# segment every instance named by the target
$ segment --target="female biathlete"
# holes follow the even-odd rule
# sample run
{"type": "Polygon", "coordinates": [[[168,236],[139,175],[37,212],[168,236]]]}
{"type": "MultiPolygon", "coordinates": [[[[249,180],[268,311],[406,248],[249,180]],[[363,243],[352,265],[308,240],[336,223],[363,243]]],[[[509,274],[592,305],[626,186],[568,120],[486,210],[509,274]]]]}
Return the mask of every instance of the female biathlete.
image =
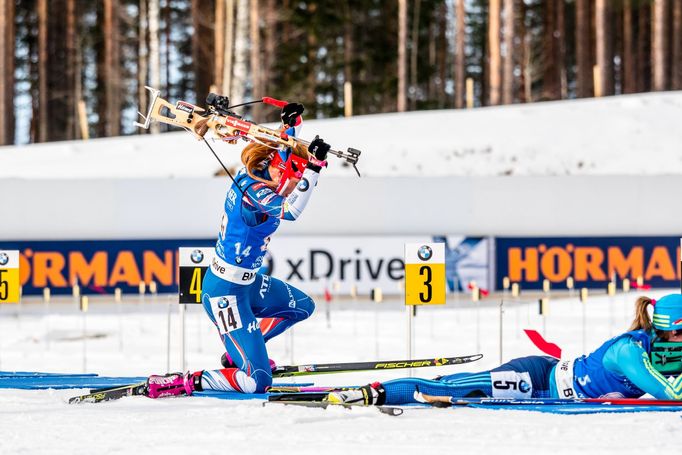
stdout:
{"type": "MultiPolygon", "coordinates": [[[[298,289],[273,277],[259,273],[270,239],[282,220],[296,220],[306,206],[316,185],[330,146],[316,136],[306,150],[299,146],[282,150],[274,148],[271,144],[254,142],[245,147],[241,156],[244,167],[237,174],[227,193],[213,260],[202,284],[202,305],[218,331],[226,350],[223,362],[226,369],[149,376],[146,394],[153,398],[186,394],[206,389],[250,393],[265,391],[272,383],[272,366],[267,353],[265,343],[296,323],[309,317],[314,309],[314,303],[310,297],[298,289]]],[[[287,134],[295,136],[301,124],[302,104],[291,103],[282,108],[281,117],[287,134]]]]}
{"type": "Polygon", "coordinates": [[[655,301],[647,297],[640,297],[636,303],[636,316],[629,331],[607,341],[591,354],[571,360],[558,360],[552,357],[532,356],[512,360],[492,370],[475,373],[462,373],[444,376],[431,380],[407,378],[372,384],[360,388],[330,393],[327,399],[332,403],[383,404],[401,404],[417,402],[424,398],[419,394],[442,397],[547,398],[584,398],[615,397],[638,398],[647,393],[658,399],[682,400],[682,368],[671,370],[670,365],[652,360],[652,352],[666,343],[682,343],[682,295],[672,294],[655,301]],[[653,322],[649,318],[647,308],[649,304],[654,305],[653,322]],[[666,376],[672,374],[678,376],[670,383],[666,376]],[[665,375],[657,370],[664,370],[665,375]]]}

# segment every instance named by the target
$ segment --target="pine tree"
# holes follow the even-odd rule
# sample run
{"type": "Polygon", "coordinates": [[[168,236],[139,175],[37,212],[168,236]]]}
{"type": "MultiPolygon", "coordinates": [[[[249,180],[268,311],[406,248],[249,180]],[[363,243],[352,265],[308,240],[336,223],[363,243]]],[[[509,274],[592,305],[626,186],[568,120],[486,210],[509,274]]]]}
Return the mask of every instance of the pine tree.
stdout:
{"type": "Polygon", "coordinates": [[[672,19],[673,23],[672,28],[672,49],[670,53],[672,59],[671,78],[671,89],[676,90],[682,90],[682,2],[678,1],[673,1],[673,15],[672,19]]]}
{"type": "Polygon", "coordinates": [[[14,143],[14,86],[15,80],[14,76],[15,62],[15,36],[14,27],[15,13],[13,0],[0,0],[0,146],[14,143]]]}
{"type": "Polygon", "coordinates": [[[455,20],[456,18],[455,34],[455,108],[463,108],[465,105],[465,80],[466,76],[465,57],[465,18],[466,14],[465,9],[465,0],[456,0],[455,20]]]}
{"type": "Polygon", "coordinates": [[[666,55],[668,50],[667,41],[667,34],[668,30],[667,21],[668,16],[667,12],[668,8],[668,4],[667,0],[654,0],[653,5],[652,34],[653,90],[660,91],[667,89],[667,63],[666,55]]]}
{"type": "Polygon", "coordinates": [[[590,0],[576,0],[576,63],[577,69],[576,73],[577,79],[577,97],[587,97],[592,96],[593,90],[593,80],[591,50],[591,31],[590,20],[591,16],[590,7],[590,0]]]}
{"type": "Polygon", "coordinates": [[[632,5],[632,0],[624,0],[623,7],[623,53],[622,57],[623,77],[623,93],[632,93],[636,92],[637,86],[636,82],[635,59],[634,36],[634,25],[632,5]]]}
{"type": "Polygon", "coordinates": [[[512,104],[514,101],[514,58],[515,43],[514,26],[515,21],[514,0],[504,0],[504,38],[505,50],[503,72],[503,83],[502,102],[505,104],[512,104]]]}
{"type": "Polygon", "coordinates": [[[397,110],[398,112],[402,112],[406,110],[407,84],[407,70],[406,66],[407,52],[407,0],[398,0],[399,7],[398,20],[399,28],[398,43],[398,87],[397,110]]]}
{"type": "Polygon", "coordinates": [[[490,69],[488,74],[490,91],[489,94],[489,105],[496,105],[500,103],[501,95],[501,65],[500,42],[500,0],[490,0],[488,15],[488,41],[490,69]]]}

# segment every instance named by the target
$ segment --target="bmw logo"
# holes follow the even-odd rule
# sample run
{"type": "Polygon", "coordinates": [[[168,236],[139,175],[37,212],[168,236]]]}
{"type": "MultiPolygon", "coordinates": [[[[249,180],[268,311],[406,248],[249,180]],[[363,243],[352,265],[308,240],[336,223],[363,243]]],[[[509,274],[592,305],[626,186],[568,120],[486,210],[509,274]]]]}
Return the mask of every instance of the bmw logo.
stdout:
{"type": "Polygon", "coordinates": [[[309,188],[309,183],[307,179],[304,178],[299,181],[298,186],[299,191],[304,192],[308,190],[309,188]]]}
{"type": "Polygon", "coordinates": [[[4,266],[5,265],[9,262],[9,257],[6,253],[2,252],[4,253],[0,253],[0,266],[4,266]]]}
{"type": "Polygon", "coordinates": [[[422,245],[418,250],[418,256],[421,260],[425,261],[429,260],[432,256],[433,253],[431,248],[427,245],[422,245]]]}
{"type": "Polygon", "coordinates": [[[217,304],[218,308],[224,309],[228,307],[229,305],[229,299],[228,301],[227,297],[222,297],[218,300],[217,304]]]}
{"type": "Polygon", "coordinates": [[[523,393],[528,393],[532,389],[531,387],[526,381],[522,380],[519,383],[519,391],[523,393]]]}
{"type": "Polygon", "coordinates": [[[204,254],[201,250],[197,249],[195,249],[191,254],[191,259],[193,263],[198,264],[202,262],[204,258],[204,254]]]}

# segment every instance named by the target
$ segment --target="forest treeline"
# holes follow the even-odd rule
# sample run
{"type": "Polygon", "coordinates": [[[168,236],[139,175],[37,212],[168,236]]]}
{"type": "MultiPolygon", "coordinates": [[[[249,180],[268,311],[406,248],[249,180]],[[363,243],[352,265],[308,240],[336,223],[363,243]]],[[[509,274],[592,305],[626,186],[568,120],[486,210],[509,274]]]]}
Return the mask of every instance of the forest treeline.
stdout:
{"type": "MultiPolygon", "coordinates": [[[[234,103],[267,96],[303,102],[309,117],[332,117],[387,112],[520,103],[652,91],[682,89],[682,0],[208,0],[0,0],[0,144],[39,142],[144,133],[132,126],[138,110],[145,112],[147,100],[144,84],[159,88],[166,99],[203,103],[209,90],[228,95],[234,103]]],[[[246,115],[259,122],[278,118],[271,108],[256,105],[246,115]]]]}

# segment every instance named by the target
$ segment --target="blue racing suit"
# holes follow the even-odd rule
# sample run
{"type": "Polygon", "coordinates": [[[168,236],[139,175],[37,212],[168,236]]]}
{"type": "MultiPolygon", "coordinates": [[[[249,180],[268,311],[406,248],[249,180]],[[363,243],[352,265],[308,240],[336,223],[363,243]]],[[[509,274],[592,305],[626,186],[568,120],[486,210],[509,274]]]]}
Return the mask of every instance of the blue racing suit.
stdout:
{"type": "Polygon", "coordinates": [[[677,377],[671,382],[654,368],[650,360],[650,353],[653,335],[644,330],[636,330],[619,335],[609,340],[588,356],[583,356],[572,361],[562,361],[553,373],[553,396],[563,398],[577,397],[581,398],[616,397],[637,398],[647,393],[658,399],[682,400],[682,376],[677,377]]]}
{"type": "Polygon", "coordinates": [[[433,380],[413,378],[398,379],[382,383],[386,394],[386,404],[400,404],[417,402],[413,393],[418,391],[426,395],[460,397],[530,398],[541,397],[549,397],[549,383],[550,373],[558,361],[554,358],[542,356],[531,356],[512,360],[494,369],[475,373],[459,373],[443,376],[433,380]]]}
{"type": "Polygon", "coordinates": [[[500,398],[580,398],[617,397],[636,398],[648,393],[658,399],[682,400],[682,375],[671,381],[653,368],[650,359],[651,335],[643,329],[622,334],[609,340],[588,356],[582,356],[576,359],[559,361],[551,357],[532,356],[515,359],[492,370],[475,373],[461,373],[445,376],[432,380],[408,378],[383,382],[386,393],[386,404],[398,404],[416,402],[413,392],[418,391],[428,395],[458,397],[482,396],[500,398]]]}
{"type": "MultiPolygon", "coordinates": [[[[262,392],[272,384],[272,374],[265,343],[297,322],[308,318],[314,310],[314,301],[303,292],[275,278],[259,273],[270,239],[282,220],[295,220],[305,208],[319,176],[317,172],[306,168],[298,185],[288,197],[279,196],[266,184],[252,178],[243,168],[238,173],[226,196],[215,253],[202,285],[202,304],[210,319],[217,327],[228,356],[237,368],[209,371],[203,371],[202,382],[205,388],[249,393],[262,392]]],[[[255,175],[270,180],[266,169],[255,175]]]]}

